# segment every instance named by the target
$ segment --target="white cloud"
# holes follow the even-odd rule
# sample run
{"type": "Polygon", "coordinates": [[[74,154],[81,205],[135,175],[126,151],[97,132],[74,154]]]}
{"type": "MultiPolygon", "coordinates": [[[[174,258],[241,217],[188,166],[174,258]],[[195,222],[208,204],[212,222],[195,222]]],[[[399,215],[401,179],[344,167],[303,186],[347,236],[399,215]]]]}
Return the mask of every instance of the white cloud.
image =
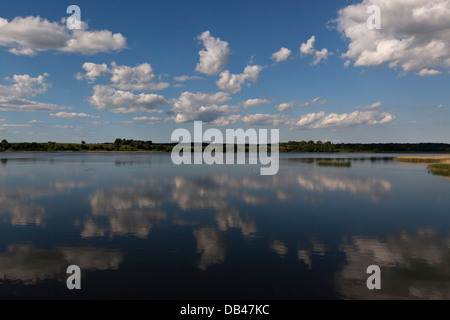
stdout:
{"type": "Polygon", "coordinates": [[[216,119],[215,120],[208,123],[210,126],[219,127],[227,126],[231,124],[233,124],[237,122],[241,119],[241,115],[234,114],[236,115],[222,116],[221,116],[216,119]]]}
{"type": "Polygon", "coordinates": [[[293,110],[294,104],[295,103],[283,103],[278,105],[277,104],[276,109],[280,112],[281,112],[289,110],[293,110]]]}
{"type": "Polygon", "coordinates": [[[405,72],[416,71],[420,76],[438,74],[439,69],[450,68],[450,7],[450,2],[446,0],[436,0],[432,1],[426,0],[364,0],[356,4],[350,5],[339,11],[336,21],[338,30],[350,41],[347,52],[343,53],[342,58],[354,60],[354,66],[379,66],[385,64],[394,69],[400,69],[405,72]],[[368,30],[367,25],[367,20],[369,16],[365,11],[370,4],[380,6],[382,24],[381,29],[368,30]]]}
{"type": "Polygon", "coordinates": [[[99,116],[87,115],[89,114],[81,113],[74,113],[61,112],[54,114],[50,114],[51,117],[58,118],[99,118],[99,116]]]}
{"type": "Polygon", "coordinates": [[[395,116],[389,113],[374,111],[357,111],[359,110],[346,114],[338,114],[334,113],[326,115],[325,112],[313,113],[302,116],[296,124],[296,127],[302,128],[306,127],[312,129],[346,127],[365,124],[371,125],[388,123],[394,121],[395,116]]]}
{"type": "Polygon", "coordinates": [[[417,74],[420,76],[429,76],[438,75],[442,74],[442,72],[437,70],[424,68],[425,69],[420,70],[417,74]]]}
{"type": "Polygon", "coordinates": [[[101,64],[98,64],[87,62],[83,64],[82,68],[86,70],[86,74],[79,73],[76,75],[76,79],[81,80],[86,79],[91,82],[94,82],[96,79],[104,74],[109,73],[110,71],[105,63],[101,64]]]}
{"type": "Polygon", "coordinates": [[[60,129],[67,130],[80,130],[84,128],[80,127],[67,125],[54,125],[53,127],[60,129]]]}
{"type": "Polygon", "coordinates": [[[126,38],[119,33],[114,34],[108,30],[96,31],[88,31],[86,22],[82,24],[83,29],[70,31],[65,24],[49,21],[40,17],[17,17],[10,21],[0,17],[0,46],[10,48],[9,52],[18,55],[34,56],[39,52],[53,50],[61,52],[88,54],[94,54],[102,52],[119,51],[127,47],[126,38]]]}
{"type": "Polygon", "coordinates": [[[28,124],[4,124],[0,126],[7,128],[8,127],[15,128],[19,128],[32,127],[32,125],[28,124]]]}
{"type": "Polygon", "coordinates": [[[279,126],[288,122],[290,118],[288,116],[269,114],[249,114],[251,115],[246,115],[241,117],[240,120],[242,123],[250,125],[259,125],[276,126],[274,127],[279,126]]]}
{"type": "MultiPolygon", "coordinates": [[[[391,123],[396,117],[392,114],[372,109],[364,111],[355,111],[350,113],[338,114],[334,113],[328,114],[324,112],[312,113],[296,118],[287,115],[277,114],[259,114],[236,115],[222,115],[209,124],[216,126],[227,126],[231,124],[240,123],[248,125],[260,125],[277,127],[282,126],[290,127],[290,129],[302,128],[311,129],[316,129],[329,128],[334,129],[360,125],[373,125],[391,123]]],[[[377,105],[377,103],[372,105],[377,105]]]]}
{"type": "Polygon", "coordinates": [[[334,53],[329,52],[328,49],[324,48],[319,51],[320,50],[315,50],[314,45],[316,40],[315,36],[312,36],[306,43],[302,43],[300,47],[300,51],[301,55],[306,56],[312,56],[314,60],[313,61],[312,65],[317,65],[323,60],[325,61],[329,56],[333,54],[334,53]]]}
{"type": "Polygon", "coordinates": [[[196,67],[195,71],[208,75],[213,76],[219,74],[224,68],[227,65],[229,57],[231,53],[230,49],[228,47],[228,43],[217,38],[211,37],[210,31],[206,31],[197,37],[198,41],[202,41],[204,48],[199,52],[200,60],[196,67]]]}
{"type": "Polygon", "coordinates": [[[114,34],[110,31],[107,30],[97,31],[74,30],[73,35],[71,39],[67,41],[66,46],[59,50],[63,52],[77,53],[81,53],[86,55],[90,55],[107,52],[114,51],[120,51],[128,46],[127,45],[126,38],[119,33],[114,34]]]}
{"type": "Polygon", "coordinates": [[[282,47],[279,51],[272,54],[271,59],[275,61],[277,63],[285,61],[291,56],[292,51],[284,47],[282,47]]]}
{"type": "Polygon", "coordinates": [[[159,106],[166,104],[167,100],[163,96],[154,94],[134,94],[130,92],[119,90],[101,85],[96,85],[94,88],[94,92],[93,96],[89,98],[89,102],[94,105],[100,110],[107,110],[114,113],[137,113],[150,111],[159,106]]]}
{"type": "Polygon", "coordinates": [[[244,102],[242,102],[242,104],[244,107],[246,109],[259,106],[259,105],[268,104],[272,103],[273,102],[267,99],[262,99],[256,98],[258,99],[249,99],[244,102]]]}
{"type": "Polygon", "coordinates": [[[30,124],[36,124],[45,123],[43,121],[37,120],[31,120],[27,122],[30,124]]]}
{"type": "Polygon", "coordinates": [[[108,68],[106,64],[98,64],[87,62],[82,67],[86,70],[86,74],[79,73],[76,75],[76,79],[81,80],[85,79],[91,82],[93,82],[99,77],[106,74],[112,74],[110,79],[111,83],[109,86],[123,90],[144,91],[158,91],[169,87],[169,83],[161,81],[160,77],[157,77],[153,69],[149,63],[144,63],[134,67],[130,67],[125,65],[119,66],[114,62],[111,63],[111,68],[108,68]]]}
{"type": "Polygon", "coordinates": [[[0,111],[21,111],[40,112],[62,110],[71,108],[50,104],[37,102],[29,100],[28,99],[37,95],[45,93],[50,86],[51,85],[44,80],[49,75],[45,73],[34,78],[28,75],[15,75],[11,78],[7,77],[6,80],[11,82],[14,84],[9,86],[0,85],[0,111]]]}
{"type": "Polygon", "coordinates": [[[102,125],[106,125],[111,123],[109,121],[101,120],[99,121],[95,121],[91,122],[93,126],[98,127],[102,125]]]}
{"type": "Polygon", "coordinates": [[[199,76],[195,76],[181,75],[183,76],[178,76],[174,77],[174,80],[180,82],[185,82],[191,80],[199,80],[203,79],[203,78],[199,76]]]}
{"type": "Polygon", "coordinates": [[[305,127],[312,124],[317,121],[325,117],[325,112],[321,111],[323,112],[316,113],[312,113],[305,115],[300,118],[296,124],[297,127],[305,127]]]}
{"type": "Polygon", "coordinates": [[[114,63],[112,63],[112,76],[111,78],[112,86],[122,90],[150,91],[155,91],[162,90],[168,87],[170,85],[168,83],[159,81],[153,82],[156,78],[154,71],[150,64],[144,63],[133,68],[126,66],[118,66],[114,63]]]}
{"type": "Polygon", "coordinates": [[[15,75],[11,78],[7,77],[6,80],[15,83],[11,86],[6,86],[0,85],[0,97],[28,98],[36,96],[36,95],[45,93],[49,87],[49,83],[45,82],[45,78],[49,75],[45,73],[35,78],[25,75],[15,75]]]}
{"type": "Polygon", "coordinates": [[[320,104],[321,105],[326,103],[326,100],[320,100],[320,97],[317,97],[312,100],[307,102],[302,103],[298,106],[303,107],[309,107],[314,106],[318,104],[320,104]]]}
{"type": "Polygon", "coordinates": [[[283,103],[276,106],[276,108],[279,112],[283,112],[289,110],[293,110],[295,106],[300,107],[309,107],[314,106],[319,104],[321,105],[326,103],[326,100],[320,100],[320,97],[317,97],[309,101],[302,103],[297,103],[297,104],[293,102],[287,103],[283,103]]]}
{"type": "Polygon", "coordinates": [[[239,108],[234,106],[220,105],[231,99],[230,94],[223,92],[219,92],[214,94],[183,92],[173,105],[172,112],[176,114],[175,122],[185,122],[199,120],[206,122],[213,121],[222,116],[238,110],[239,108]]]}
{"type": "Polygon", "coordinates": [[[224,116],[219,118],[211,124],[218,126],[226,126],[231,124],[240,123],[250,125],[279,126],[283,124],[289,124],[293,125],[295,123],[293,119],[288,116],[284,115],[274,114],[251,114],[247,115],[236,115],[224,116]]]}
{"type": "Polygon", "coordinates": [[[148,123],[149,124],[153,124],[160,123],[165,121],[165,119],[156,117],[148,117],[144,116],[146,117],[136,117],[132,119],[135,121],[144,121],[148,123]]]}
{"type": "Polygon", "coordinates": [[[252,65],[245,68],[243,73],[239,74],[232,74],[227,70],[220,74],[220,79],[216,83],[219,88],[223,90],[228,91],[234,94],[239,93],[242,89],[242,87],[246,82],[249,87],[251,82],[256,83],[259,79],[259,74],[264,67],[257,65],[252,65]]]}
{"type": "Polygon", "coordinates": [[[14,111],[37,112],[52,112],[57,110],[61,110],[70,109],[70,107],[64,107],[57,105],[37,102],[24,99],[13,99],[9,100],[0,98],[0,111],[14,111]]]}
{"type": "Polygon", "coordinates": [[[382,102],[377,102],[370,105],[364,106],[359,106],[358,108],[366,109],[367,110],[374,109],[378,108],[382,106],[382,102]]]}
{"type": "Polygon", "coordinates": [[[439,107],[437,108],[441,109],[445,106],[442,104],[441,104],[437,106],[439,107]]]}

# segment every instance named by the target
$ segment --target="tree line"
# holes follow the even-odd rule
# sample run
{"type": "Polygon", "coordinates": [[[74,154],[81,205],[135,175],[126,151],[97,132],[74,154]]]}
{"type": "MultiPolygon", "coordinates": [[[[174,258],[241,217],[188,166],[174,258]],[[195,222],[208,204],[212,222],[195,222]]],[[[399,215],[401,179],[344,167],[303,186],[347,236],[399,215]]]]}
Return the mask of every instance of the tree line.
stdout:
{"type": "MultiPolygon", "coordinates": [[[[317,141],[291,141],[280,143],[279,147],[280,153],[355,153],[359,152],[363,153],[450,153],[450,144],[438,143],[377,143],[370,144],[352,143],[336,143],[317,141]]],[[[50,141],[45,143],[40,143],[34,142],[10,143],[4,139],[0,144],[0,152],[22,152],[26,151],[35,152],[171,152],[176,143],[154,143],[151,141],[145,141],[129,139],[122,139],[118,138],[112,143],[87,143],[83,140],[80,144],[74,143],[58,143],[50,141]]],[[[247,144],[244,148],[248,151],[249,147],[247,144]]]]}

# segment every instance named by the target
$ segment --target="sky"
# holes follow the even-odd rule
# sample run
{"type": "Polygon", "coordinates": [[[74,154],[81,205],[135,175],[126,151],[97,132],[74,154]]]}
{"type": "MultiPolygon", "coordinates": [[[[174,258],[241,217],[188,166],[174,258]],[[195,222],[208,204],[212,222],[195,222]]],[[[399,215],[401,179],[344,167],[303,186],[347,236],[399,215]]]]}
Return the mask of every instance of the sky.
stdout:
{"type": "Polygon", "coordinates": [[[387,143],[450,142],[450,1],[446,0],[296,0],[232,0],[222,1],[200,0],[111,0],[105,1],[11,0],[0,2],[0,138],[13,142],[113,142],[116,138],[170,142],[172,132],[180,127],[193,131],[193,121],[203,121],[204,128],[231,129],[280,129],[280,141],[322,140],[337,143],[387,143]],[[80,29],[69,29],[67,23],[76,12],[66,10],[71,4],[80,8],[80,29]],[[376,11],[366,11],[372,5],[379,6],[379,20],[376,11]],[[370,28],[376,21],[380,21],[380,28],[370,28]]]}

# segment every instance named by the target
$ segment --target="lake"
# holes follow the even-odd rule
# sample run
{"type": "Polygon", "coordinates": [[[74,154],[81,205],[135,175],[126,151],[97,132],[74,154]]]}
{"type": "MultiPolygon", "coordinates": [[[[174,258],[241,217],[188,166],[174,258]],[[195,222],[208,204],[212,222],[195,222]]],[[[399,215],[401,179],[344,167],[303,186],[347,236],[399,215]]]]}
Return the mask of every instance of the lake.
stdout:
{"type": "Polygon", "coordinates": [[[261,176],[258,165],[173,165],[169,154],[147,153],[130,154],[122,153],[2,153],[0,159],[0,299],[216,299],[262,299],[285,300],[308,299],[450,299],[450,179],[429,173],[425,165],[396,164],[392,159],[395,155],[375,154],[281,154],[279,173],[273,176],[261,176]],[[81,290],[68,290],[66,269],[72,264],[81,268],[81,290]],[[373,264],[380,267],[381,290],[369,290],[366,283],[369,276],[366,269],[373,264]]]}

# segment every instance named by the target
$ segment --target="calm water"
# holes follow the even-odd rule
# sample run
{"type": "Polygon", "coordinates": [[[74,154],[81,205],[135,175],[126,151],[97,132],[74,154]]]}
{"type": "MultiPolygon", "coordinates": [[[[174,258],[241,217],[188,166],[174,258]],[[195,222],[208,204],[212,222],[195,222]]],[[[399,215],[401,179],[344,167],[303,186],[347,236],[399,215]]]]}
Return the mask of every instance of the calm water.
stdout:
{"type": "Polygon", "coordinates": [[[223,299],[450,299],[450,180],[429,174],[425,166],[397,164],[383,155],[339,155],[343,160],[334,162],[306,158],[337,157],[333,155],[282,155],[277,176],[259,176],[259,166],[174,166],[169,154],[0,154],[0,299],[72,298],[223,299]],[[70,292],[66,286],[66,268],[74,264],[82,269],[82,290],[70,292]],[[381,269],[381,290],[368,291],[366,268],[377,264],[381,269]]]}

